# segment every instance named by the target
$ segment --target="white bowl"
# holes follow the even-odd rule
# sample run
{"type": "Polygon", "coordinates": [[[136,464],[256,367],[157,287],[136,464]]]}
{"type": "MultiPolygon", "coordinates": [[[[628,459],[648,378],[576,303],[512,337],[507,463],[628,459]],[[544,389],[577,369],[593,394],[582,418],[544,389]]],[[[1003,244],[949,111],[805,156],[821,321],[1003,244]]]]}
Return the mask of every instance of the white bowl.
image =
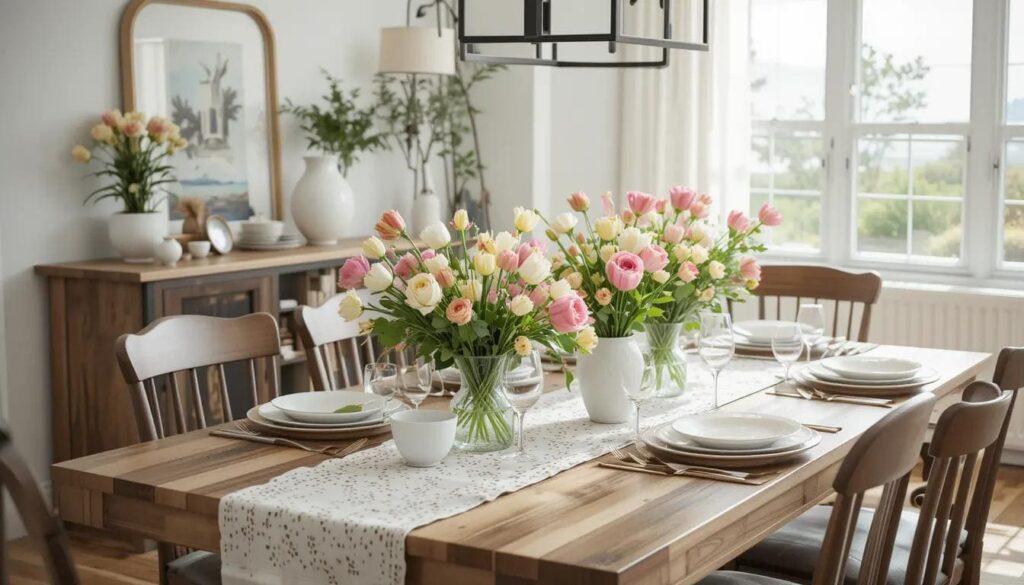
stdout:
{"type": "MultiPolygon", "coordinates": [[[[799,324],[793,321],[767,320],[755,320],[751,321],[742,321],[734,324],[733,328],[734,332],[742,336],[753,345],[765,345],[770,346],[773,338],[788,331],[791,331],[790,327],[799,324]]],[[[810,327],[801,325],[802,329],[807,329],[810,327]]]]}
{"type": "Polygon", "coordinates": [[[204,258],[209,255],[211,249],[211,245],[209,241],[204,240],[200,241],[194,241],[188,242],[187,247],[189,252],[193,258],[198,259],[204,258]]]}
{"type": "Polygon", "coordinates": [[[823,367],[848,378],[863,380],[895,380],[904,379],[916,375],[922,367],[922,363],[911,360],[898,358],[872,356],[842,356],[825,359],[821,363],[823,367]]]}
{"type": "Polygon", "coordinates": [[[765,447],[783,438],[799,432],[802,428],[801,424],[794,420],[783,417],[753,413],[738,413],[717,411],[683,417],[673,422],[672,427],[675,431],[704,446],[719,449],[755,449],[765,447]]]}
{"type": "Polygon", "coordinates": [[[432,467],[438,465],[447,455],[454,444],[456,429],[456,415],[450,411],[430,410],[410,410],[395,413],[390,417],[391,429],[396,446],[406,464],[413,467],[432,467]]]}
{"type": "Polygon", "coordinates": [[[361,392],[353,391],[321,391],[317,392],[303,392],[281,396],[272,400],[271,404],[281,410],[289,417],[298,421],[310,423],[344,423],[357,421],[380,415],[384,401],[381,398],[361,392]],[[351,404],[363,404],[363,411],[347,413],[333,412],[339,408],[351,404]]]}
{"type": "Polygon", "coordinates": [[[284,222],[280,221],[253,221],[249,221],[241,222],[242,233],[245,239],[254,238],[278,240],[283,233],[284,227],[284,222]]]}

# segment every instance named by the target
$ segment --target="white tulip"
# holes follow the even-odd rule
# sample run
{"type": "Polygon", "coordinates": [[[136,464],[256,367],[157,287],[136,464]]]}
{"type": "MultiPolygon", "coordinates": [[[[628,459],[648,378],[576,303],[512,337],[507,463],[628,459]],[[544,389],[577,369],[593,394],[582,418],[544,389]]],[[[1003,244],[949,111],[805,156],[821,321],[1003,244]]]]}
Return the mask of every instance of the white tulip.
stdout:
{"type": "Polygon", "coordinates": [[[518,247],[519,239],[506,231],[502,231],[495,236],[494,241],[496,252],[497,253],[504,251],[515,251],[518,247]]]}
{"type": "Polygon", "coordinates": [[[423,265],[429,273],[435,274],[444,268],[449,267],[449,260],[444,254],[436,254],[434,257],[424,260],[423,265]]]}
{"type": "Polygon", "coordinates": [[[693,246],[690,251],[690,260],[695,264],[700,265],[707,261],[709,257],[709,251],[703,246],[698,244],[693,246]]]}
{"type": "Polygon", "coordinates": [[[553,283],[552,283],[549,290],[549,294],[552,300],[556,300],[574,293],[573,289],[568,281],[564,279],[561,279],[553,283]]]}
{"type": "Polygon", "coordinates": [[[462,296],[474,302],[480,300],[482,296],[482,283],[477,280],[472,280],[468,281],[462,281],[458,284],[461,296],[462,296]]]}
{"type": "Polygon", "coordinates": [[[572,212],[564,212],[555,217],[550,225],[557,233],[569,233],[576,225],[578,221],[577,217],[572,212]]]}
{"type": "Polygon", "coordinates": [[[420,237],[429,247],[437,249],[446,247],[451,241],[451,236],[449,230],[442,222],[439,221],[428,226],[420,233],[420,237]]]}
{"type": "Polygon", "coordinates": [[[717,261],[711,261],[708,266],[708,272],[710,276],[714,279],[722,279],[725,275],[725,266],[721,262],[717,261]]]}
{"type": "Polygon", "coordinates": [[[393,275],[382,263],[378,263],[371,266],[364,278],[364,284],[370,291],[375,293],[383,291],[393,284],[393,275]]]}
{"type": "Polygon", "coordinates": [[[551,262],[542,255],[536,253],[531,255],[519,266],[519,276],[529,285],[534,286],[539,284],[549,277],[551,273],[551,262]]]}
{"type": "Polygon", "coordinates": [[[384,243],[378,238],[374,236],[372,236],[362,243],[362,251],[365,256],[371,259],[380,259],[385,254],[386,250],[384,243]]]}
{"type": "Polygon", "coordinates": [[[618,242],[621,249],[636,254],[648,247],[652,241],[652,234],[643,232],[639,229],[633,226],[623,229],[618,238],[618,242]]]}
{"type": "Polygon", "coordinates": [[[536,226],[539,220],[539,216],[531,209],[526,209],[522,207],[514,207],[514,225],[518,231],[524,233],[532,231],[536,226]]]}
{"type": "Polygon", "coordinates": [[[363,305],[361,299],[355,291],[350,290],[345,294],[340,303],[339,308],[339,315],[346,321],[350,322],[356,320],[362,315],[363,309],[363,305]]]}

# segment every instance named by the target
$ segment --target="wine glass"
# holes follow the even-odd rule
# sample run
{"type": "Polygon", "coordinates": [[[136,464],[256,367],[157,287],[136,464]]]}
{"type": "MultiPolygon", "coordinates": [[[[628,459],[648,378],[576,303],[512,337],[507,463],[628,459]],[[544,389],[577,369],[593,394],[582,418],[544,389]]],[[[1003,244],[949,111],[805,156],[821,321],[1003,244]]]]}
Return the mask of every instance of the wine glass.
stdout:
{"type": "Polygon", "coordinates": [[[517,456],[525,454],[524,441],[524,420],[526,412],[536,404],[543,392],[544,371],[542,365],[540,354],[536,349],[525,356],[512,358],[503,376],[500,386],[501,390],[513,409],[515,423],[518,427],[517,450],[510,455],[517,456]]]}
{"type": "Polygon", "coordinates": [[[772,337],[771,344],[772,352],[775,358],[784,368],[784,380],[787,384],[791,380],[789,375],[791,366],[798,360],[803,350],[804,343],[800,325],[796,323],[786,323],[780,325],[772,337]]]}
{"type": "Polygon", "coordinates": [[[649,356],[645,354],[643,371],[639,383],[635,384],[623,384],[623,389],[635,407],[635,440],[638,444],[642,441],[641,434],[641,405],[655,394],[657,387],[656,381],[657,373],[657,366],[649,356]]]}
{"type": "Polygon", "coordinates": [[[384,399],[383,414],[385,420],[389,419],[389,406],[390,402],[397,390],[397,378],[398,374],[397,365],[390,363],[373,363],[365,366],[363,380],[365,392],[374,394],[384,399]]]}
{"type": "Polygon", "coordinates": [[[409,364],[398,368],[398,379],[403,394],[413,405],[414,409],[418,409],[420,405],[430,394],[434,369],[433,360],[418,357],[409,364]]]}
{"type": "Polygon", "coordinates": [[[705,312],[700,315],[700,329],[698,341],[698,353],[706,365],[712,370],[714,382],[714,398],[715,408],[719,408],[718,381],[720,372],[732,358],[735,350],[731,318],[729,314],[705,312]]]}
{"type": "Polygon", "coordinates": [[[807,362],[811,362],[811,353],[814,346],[822,339],[825,326],[824,310],[822,304],[802,304],[799,309],[797,320],[800,327],[801,334],[803,341],[807,348],[807,362]]]}

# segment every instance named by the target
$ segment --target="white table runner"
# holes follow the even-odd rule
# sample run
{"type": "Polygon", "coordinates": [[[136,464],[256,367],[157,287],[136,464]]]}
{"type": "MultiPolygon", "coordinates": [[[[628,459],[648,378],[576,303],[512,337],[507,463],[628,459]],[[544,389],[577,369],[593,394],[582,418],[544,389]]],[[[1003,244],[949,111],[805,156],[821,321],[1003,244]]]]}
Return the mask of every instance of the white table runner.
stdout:
{"type": "MultiPolygon", "coordinates": [[[[221,499],[219,513],[223,583],[228,584],[302,585],[307,584],[386,585],[405,583],[405,536],[415,528],[471,509],[504,493],[513,492],[592,459],[630,441],[633,424],[609,425],[590,423],[579,395],[562,390],[547,393],[526,416],[526,457],[502,458],[501,453],[477,454],[454,450],[439,466],[427,469],[405,467],[392,440],[341,460],[329,459],[314,467],[295,469],[263,484],[230,494],[221,499]]],[[[688,389],[682,398],[649,401],[643,408],[645,428],[687,414],[709,410],[713,405],[710,374],[691,354],[688,389]]],[[[777,382],[773,375],[779,366],[762,360],[735,359],[721,375],[720,393],[725,403],[765,388],[777,382]]]]}

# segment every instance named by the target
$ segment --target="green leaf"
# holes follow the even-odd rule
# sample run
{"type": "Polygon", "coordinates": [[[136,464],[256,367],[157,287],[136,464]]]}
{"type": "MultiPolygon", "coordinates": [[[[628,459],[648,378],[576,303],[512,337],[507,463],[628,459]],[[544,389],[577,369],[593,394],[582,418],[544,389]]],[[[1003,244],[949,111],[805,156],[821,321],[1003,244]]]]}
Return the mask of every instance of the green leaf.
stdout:
{"type": "Polygon", "coordinates": [[[571,388],[574,380],[574,376],[571,370],[565,369],[565,375],[566,387],[567,391],[571,392],[571,388]]]}

